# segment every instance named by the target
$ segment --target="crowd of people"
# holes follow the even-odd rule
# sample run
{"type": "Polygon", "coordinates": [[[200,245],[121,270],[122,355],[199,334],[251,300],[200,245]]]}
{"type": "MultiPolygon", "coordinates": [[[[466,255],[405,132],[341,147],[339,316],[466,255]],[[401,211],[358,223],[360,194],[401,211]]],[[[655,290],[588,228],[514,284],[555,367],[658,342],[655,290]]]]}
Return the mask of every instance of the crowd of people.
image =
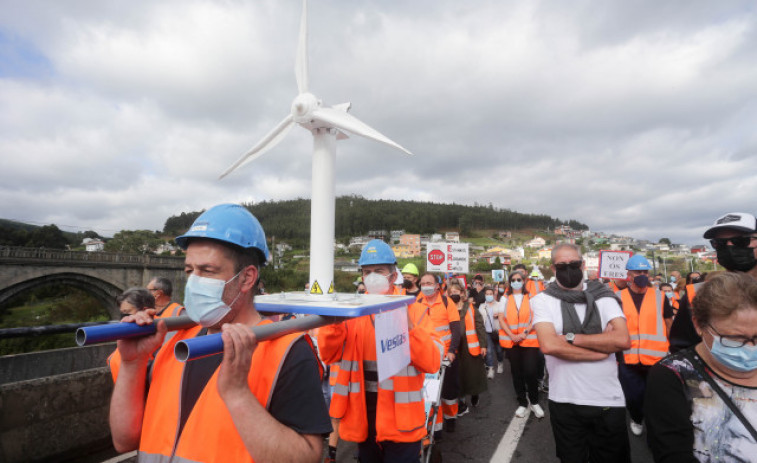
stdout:
{"type": "Polygon", "coordinates": [[[515,265],[503,281],[490,282],[476,274],[468,285],[464,279],[421,272],[413,263],[400,268],[390,247],[380,239],[369,242],[361,252],[358,293],[413,296],[414,300],[406,309],[410,363],[388,378],[380,378],[376,346],[376,315],[366,315],[322,327],[311,333],[295,333],[259,342],[249,327],[273,322],[255,308],[260,269],[269,256],[264,233],[257,219],[241,206],[219,205],[204,212],[177,242],[186,252],[187,281],[184,306],[172,302],[170,281],[154,279],[145,290],[129,289],[118,299],[124,322],[158,323],[155,336],[120,340],[110,362],[115,383],[109,414],[113,441],[118,451],[139,450],[139,461],[336,461],[339,439],[357,443],[357,459],[362,462],[418,462],[425,448],[456,428],[457,419],[480,406],[480,396],[508,362],[516,404],[513,419],[549,417],[557,456],[562,462],[631,462],[629,435],[644,436],[657,462],[754,461],[757,451],[757,319],[757,219],[749,213],[724,214],[705,232],[726,272],[654,275],[649,261],[640,253],[627,260],[625,280],[603,281],[587,275],[580,247],[567,243],[555,245],[550,259],[554,280],[548,283],[522,265],[515,265]],[[176,341],[221,332],[224,352],[183,364],[173,357],[176,341]],[[427,378],[444,371],[437,418],[432,421],[424,395],[427,378]],[[168,335],[161,316],[187,313],[198,325],[168,335]]]}

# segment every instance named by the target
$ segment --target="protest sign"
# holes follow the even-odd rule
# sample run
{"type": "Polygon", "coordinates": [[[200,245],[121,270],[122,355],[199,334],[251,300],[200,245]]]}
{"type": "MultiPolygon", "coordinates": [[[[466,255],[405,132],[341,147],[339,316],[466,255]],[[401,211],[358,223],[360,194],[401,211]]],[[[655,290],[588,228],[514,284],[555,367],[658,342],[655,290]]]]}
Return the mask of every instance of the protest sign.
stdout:
{"type": "Polygon", "coordinates": [[[469,269],[469,260],[468,243],[429,243],[427,246],[427,261],[426,266],[428,272],[452,272],[460,274],[468,273],[469,269]]]}
{"type": "Polygon", "coordinates": [[[614,251],[604,250],[599,252],[599,266],[598,277],[602,278],[623,280],[627,279],[626,268],[626,263],[633,253],[630,251],[614,251]]]}
{"type": "Polygon", "coordinates": [[[496,270],[492,270],[492,277],[493,281],[497,282],[501,282],[504,281],[505,277],[505,273],[504,269],[500,269],[496,270]]]}

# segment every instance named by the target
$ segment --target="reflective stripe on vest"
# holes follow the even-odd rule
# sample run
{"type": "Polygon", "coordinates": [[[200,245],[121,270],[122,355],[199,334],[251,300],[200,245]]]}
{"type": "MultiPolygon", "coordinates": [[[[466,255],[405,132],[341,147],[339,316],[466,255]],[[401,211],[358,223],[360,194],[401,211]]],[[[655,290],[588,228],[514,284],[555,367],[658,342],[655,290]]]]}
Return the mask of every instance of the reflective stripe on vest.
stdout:
{"type": "Polygon", "coordinates": [[[623,311],[626,319],[631,340],[631,348],[624,351],[624,361],[628,364],[637,364],[652,365],[667,355],[669,347],[663,315],[664,296],[659,289],[648,288],[643,298],[641,307],[638,311],[628,288],[617,293],[621,299],[623,311]],[[654,297],[650,295],[654,290],[654,297]]]}

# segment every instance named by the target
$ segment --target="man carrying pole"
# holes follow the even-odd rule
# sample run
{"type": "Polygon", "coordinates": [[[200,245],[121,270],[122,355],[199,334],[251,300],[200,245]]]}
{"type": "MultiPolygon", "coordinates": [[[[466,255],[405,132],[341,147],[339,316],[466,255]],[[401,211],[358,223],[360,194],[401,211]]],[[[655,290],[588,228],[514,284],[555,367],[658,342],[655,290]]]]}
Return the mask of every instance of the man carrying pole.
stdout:
{"type": "MultiPolygon", "coordinates": [[[[253,215],[242,206],[223,204],[210,209],[197,218],[187,233],[177,238],[178,245],[186,250],[185,271],[189,277],[185,291],[186,312],[199,326],[179,331],[161,347],[166,331],[165,322],[158,321],[156,334],[148,337],[118,340],[118,348],[123,360],[111,400],[110,423],[115,449],[122,452],[139,449],[139,462],[180,461],[225,462],[232,461],[317,461],[322,455],[322,436],[331,432],[331,427],[320,387],[319,363],[309,341],[300,332],[258,343],[251,327],[268,323],[256,310],[254,301],[261,268],[269,255],[263,229],[253,215]],[[174,347],[178,341],[216,332],[222,332],[224,352],[183,364],[174,357],[174,347]],[[150,366],[149,355],[159,348],[150,366]]],[[[154,311],[148,309],[123,320],[140,324],[152,323],[154,311]]]]}
{"type": "MultiPolygon", "coordinates": [[[[363,463],[417,463],[421,450],[421,441],[426,436],[424,403],[422,393],[425,373],[433,373],[439,370],[443,348],[440,340],[433,333],[431,318],[427,312],[415,312],[408,310],[408,338],[411,363],[386,380],[379,381],[378,363],[376,348],[376,319],[374,315],[367,315],[320,328],[318,335],[318,344],[323,361],[327,364],[341,362],[330,408],[331,417],[340,419],[339,434],[342,439],[358,443],[359,460],[363,463]]],[[[394,294],[393,282],[397,279],[396,259],[390,247],[382,240],[372,240],[363,249],[359,263],[368,294],[394,294]]]]}

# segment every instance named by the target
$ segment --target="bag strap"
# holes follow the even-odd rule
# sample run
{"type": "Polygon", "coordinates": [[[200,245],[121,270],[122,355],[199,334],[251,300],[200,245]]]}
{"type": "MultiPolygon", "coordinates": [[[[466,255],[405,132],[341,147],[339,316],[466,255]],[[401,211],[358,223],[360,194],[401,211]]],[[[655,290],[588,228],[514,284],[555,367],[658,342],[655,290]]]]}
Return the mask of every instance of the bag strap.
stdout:
{"type": "Polygon", "coordinates": [[[701,359],[690,350],[683,351],[683,356],[688,359],[696,370],[708,383],[715,392],[719,395],[722,400],[745,427],[757,442],[757,431],[730,398],[726,394],[709,373],[706,372],[701,359]]]}

